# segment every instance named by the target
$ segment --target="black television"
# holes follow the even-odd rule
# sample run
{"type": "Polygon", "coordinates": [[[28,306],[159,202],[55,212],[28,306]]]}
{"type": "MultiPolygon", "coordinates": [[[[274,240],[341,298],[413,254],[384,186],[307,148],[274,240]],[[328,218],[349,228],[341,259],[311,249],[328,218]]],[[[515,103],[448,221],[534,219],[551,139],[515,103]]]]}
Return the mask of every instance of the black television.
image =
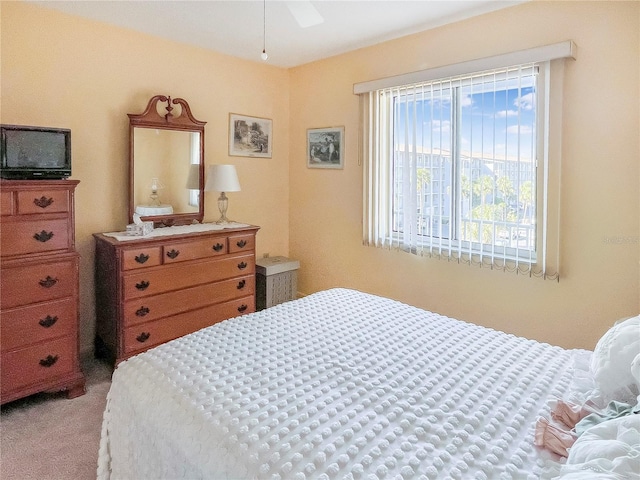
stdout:
{"type": "Polygon", "coordinates": [[[71,176],[71,133],[70,129],[2,124],[0,128],[0,177],[7,179],[63,179],[71,176]]]}

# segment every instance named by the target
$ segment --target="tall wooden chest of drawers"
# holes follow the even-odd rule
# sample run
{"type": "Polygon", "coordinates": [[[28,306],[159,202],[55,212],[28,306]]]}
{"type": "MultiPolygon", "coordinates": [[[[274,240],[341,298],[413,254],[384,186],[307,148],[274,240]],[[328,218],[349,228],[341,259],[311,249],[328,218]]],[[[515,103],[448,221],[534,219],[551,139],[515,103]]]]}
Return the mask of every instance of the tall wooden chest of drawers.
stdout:
{"type": "Polygon", "coordinates": [[[95,269],[97,329],[96,336],[96,353],[105,355],[116,363],[152,347],[229,318],[255,311],[255,238],[258,227],[244,227],[134,239],[119,239],[103,234],[95,234],[96,246],[96,262],[95,269]]]}
{"type": "Polygon", "coordinates": [[[74,218],[74,191],[79,182],[70,180],[2,180],[0,184],[0,253],[0,284],[1,402],[5,403],[37,392],[66,390],[69,399],[85,393],[85,379],[80,368],[78,312],[79,256],[75,249],[74,218]]]}

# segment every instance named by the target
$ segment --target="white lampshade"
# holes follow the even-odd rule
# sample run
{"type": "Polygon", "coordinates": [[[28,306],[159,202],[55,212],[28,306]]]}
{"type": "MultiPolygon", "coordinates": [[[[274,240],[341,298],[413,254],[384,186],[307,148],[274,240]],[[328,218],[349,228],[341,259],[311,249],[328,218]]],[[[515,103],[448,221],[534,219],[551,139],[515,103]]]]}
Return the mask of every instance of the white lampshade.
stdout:
{"type": "Polygon", "coordinates": [[[200,190],[200,164],[190,164],[190,166],[186,184],[186,189],[196,190],[200,190]]]}
{"type": "Polygon", "coordinates": [[[234,165],[210,165],[208,168],[205,186],[205,191],[217,191],[221,193],[218,199],[218,207],[221,215],[220,219],[215,223],[220,224],[225,224],[234,223],[226,217],[228,202],[225,192],[237,191],[241,190],[236,170],[234,165]]]}
{"type": "Polygon", "coordinates": [[[205,186],[205,191],[232,192],[241,190],[236,170],[234,165],[210,165],[208,168],[205,186]]]}
{"type": "Polygon", "coordinates": [[[164,188],[164,184],[156,177],[152,177],[149,186],[152,191],[156,191],[164,188]]]}

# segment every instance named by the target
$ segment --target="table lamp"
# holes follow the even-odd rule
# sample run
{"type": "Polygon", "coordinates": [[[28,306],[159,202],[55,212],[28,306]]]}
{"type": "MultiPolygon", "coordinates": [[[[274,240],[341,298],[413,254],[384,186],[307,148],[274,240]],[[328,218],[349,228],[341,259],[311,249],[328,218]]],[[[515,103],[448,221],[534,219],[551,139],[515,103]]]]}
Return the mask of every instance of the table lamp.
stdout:
{"type": "Polygon", "coordinates": [[[234,165],[210,165],[208,168],[205,186],[205,191],[219,191],[220,195],[218,199],[218,207],[221,215],[219,220],[214,223],[218,224],[225,224],[232,223],[226,216],[228,205],[228,199],[225,192],[239,191],[241,190],[236,170],[234,165]]]}

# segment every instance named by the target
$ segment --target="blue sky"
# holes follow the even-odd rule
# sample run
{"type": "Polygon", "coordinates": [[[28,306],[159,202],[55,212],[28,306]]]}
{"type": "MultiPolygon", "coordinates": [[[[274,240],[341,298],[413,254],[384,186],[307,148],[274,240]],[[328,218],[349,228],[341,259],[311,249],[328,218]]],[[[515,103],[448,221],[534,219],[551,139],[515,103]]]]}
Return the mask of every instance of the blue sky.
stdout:
{"type": "MultiPolygon", "coordinates": [[[[535,93],[531,81],[527,84],[506,86],[490,83],[491,91],[496,86],[504,88],[495,92],[489,91],[481,85],[463,86],[460,92],[462,119],[461,128],[461,146],[463,154],[493,158],[504,158],[505,153],[511,158],[516,158],[519,152],[520,158],[527,159],[532,157],[532,144],[534,137],[534,120],[535,93]]],[[[416,123],[424,130],[417,132],[418,141],[426,151],[432,148],[450,151],[451,120],[451,100],[445,97],[450,93],[450,89],[437,92],[438,97],[417,101],[416,123]]],[[[407,143],[403,126],[404,121],[396,125],[397,143],[403,144],[407,143]]],[[[400,102],[398,112],[401,116],[405,114],[406,105],[400,102]]],[[[412,133],[407,140],[409,144],[413,143],[412,133]]],[[[409,111],[410,115],[414,113],[410,107],[409,111]]]]}

